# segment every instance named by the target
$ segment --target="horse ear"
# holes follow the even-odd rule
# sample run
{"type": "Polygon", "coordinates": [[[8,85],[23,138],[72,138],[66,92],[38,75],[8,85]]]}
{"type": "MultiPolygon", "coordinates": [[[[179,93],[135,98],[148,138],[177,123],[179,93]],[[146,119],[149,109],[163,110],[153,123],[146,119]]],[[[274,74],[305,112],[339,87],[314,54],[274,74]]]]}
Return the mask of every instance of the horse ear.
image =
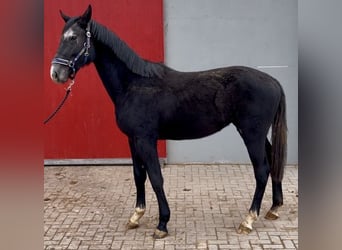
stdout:
{"type": "Polygon", "coordinates": [[[60,14],[64,21],[67,22],[70,18],[70,17],[66,15],[61,11],[63,10],[60,10],[60,14]]]}
{"type": "Polygon", "coordinates": [[[82,24],[87,25],[91,19],[92,13],[92,9],[91,5],[88,5],[88,7],[81,17],[82,24]]]}

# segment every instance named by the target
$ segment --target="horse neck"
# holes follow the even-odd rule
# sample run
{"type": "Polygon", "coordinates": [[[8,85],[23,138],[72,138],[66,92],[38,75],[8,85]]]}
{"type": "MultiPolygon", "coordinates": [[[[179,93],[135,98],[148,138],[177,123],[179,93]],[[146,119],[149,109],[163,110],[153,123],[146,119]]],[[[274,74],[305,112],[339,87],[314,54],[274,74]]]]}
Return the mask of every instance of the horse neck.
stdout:
{"type": "Polygon", "coordinates": [[[124,94],[127,87],[127,84],[131,78],[136,77],[134,73],[130,71],[124,63],[116,57],[114,53],[110,49],[104,45],[99,42],[95,44],[96,57],[94,61],[95,66],[100,77],[103,83],[105,88],[112,100],[115,105],[120,97],[124,94]]]}

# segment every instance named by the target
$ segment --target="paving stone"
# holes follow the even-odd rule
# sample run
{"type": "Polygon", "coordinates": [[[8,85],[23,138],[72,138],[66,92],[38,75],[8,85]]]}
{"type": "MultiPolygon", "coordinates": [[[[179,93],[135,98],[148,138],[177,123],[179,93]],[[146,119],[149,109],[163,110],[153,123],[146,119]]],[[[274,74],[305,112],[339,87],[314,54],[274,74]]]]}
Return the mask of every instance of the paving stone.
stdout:
{"type": "Polygon", "coordinates": [[[134,209],[136,192],[132,172],[132,167],[126,166],[114,166],[44,167],[44,249],[75,249],[79,250],[124,249],[161,249],[165,250],[188,249],[298,249],[298,166],[286,166],[283,184],[284,206],[279,210],[280,218],[274,221],[267,221],[263,217],[271,206],[272,200],[271,182],[268,183],[262,205],[260,217],[254,224],[254,230],[248,235],[237,234],[237,228],[248,212],[254,192],[255,183],[252,165],[167,165],[162,168],[164,179],[164,186],[171,211],[171,218],[168,225],[169,233],[168,237],[158,240],[154,240],[152,235],[158,222],[158,207],[156,198],[148,180],[146,184],[146,213],[140,221],[139,229],[126,230],[126,224],[134,209]]]}

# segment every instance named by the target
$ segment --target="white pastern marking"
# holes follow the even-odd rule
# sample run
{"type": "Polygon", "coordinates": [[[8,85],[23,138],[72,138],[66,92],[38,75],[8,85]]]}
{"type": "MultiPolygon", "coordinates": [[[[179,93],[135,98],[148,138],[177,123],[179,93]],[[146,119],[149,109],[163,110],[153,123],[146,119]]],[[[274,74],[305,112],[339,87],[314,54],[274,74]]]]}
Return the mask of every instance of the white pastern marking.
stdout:
{"type": "Polygon", "coordinates": [[[66,39],[74,35],[76,33],[70,28],[63,34],[63,38],[66,39]]]}
{"type": "Polygon", "coordinates": [[[130,217],[130,222],[134,224],[138,225],[139,223],[140,218],[144,215],[145,211],[145,210],[146,209],[142,208],[137,207],[135,210],[135,211],[131,218],[130,217]]]}
{"type": "Polygon", "coordinates": [[[257,216],[258,217],[256,212],[254,212],[250,211],[246,218],[242,223],[242,224],[248,228],[252,229],[252,227],[253,223],[257,220],[257,216]]]}

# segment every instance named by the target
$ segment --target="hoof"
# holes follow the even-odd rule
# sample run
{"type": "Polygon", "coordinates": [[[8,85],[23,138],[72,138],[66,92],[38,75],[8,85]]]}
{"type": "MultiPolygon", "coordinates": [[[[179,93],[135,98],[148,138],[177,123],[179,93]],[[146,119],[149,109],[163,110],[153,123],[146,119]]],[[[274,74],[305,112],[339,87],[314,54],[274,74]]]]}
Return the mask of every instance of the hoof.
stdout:
{"type": "Polygon", "coordinates": [[[270,220],[275,220],[279,218],[279,214],[277,212],[270,210],[270,212],[269,210],[265,216],[265,219],[270,220]]]}
{"type": "Polygon", "coordinates": [[[138,223],[134,223],[130,221],[129,221],[126,226],[126,227],[128,230],[138,228],[139,226],[139,224],[138,223]]]}
{"type": "Polygon", "coordinates": [[[253,229],[247,226],[243,224],[245,223],[241,223],[239,227],[237,232],[240,234],[246,234],[246,235],[250,233],[252,230],[253,229]]]}
{"type": "Polygon", "coordinates": [[[168,234],[168,232],[162,231],[158,229],[156,229],[153,235],[153,238],[156,239],[161,239],[167,236],[168,234]]]}
{"type": "Polygon", "coordinates": [[[257,212],[253,211],[249,211],[249,213],[246,218],[240,225],[237,231],[240,234],[248,234],[252,231],[252,227],[253,223],[257,220],[258,216],[257,212]]]}

